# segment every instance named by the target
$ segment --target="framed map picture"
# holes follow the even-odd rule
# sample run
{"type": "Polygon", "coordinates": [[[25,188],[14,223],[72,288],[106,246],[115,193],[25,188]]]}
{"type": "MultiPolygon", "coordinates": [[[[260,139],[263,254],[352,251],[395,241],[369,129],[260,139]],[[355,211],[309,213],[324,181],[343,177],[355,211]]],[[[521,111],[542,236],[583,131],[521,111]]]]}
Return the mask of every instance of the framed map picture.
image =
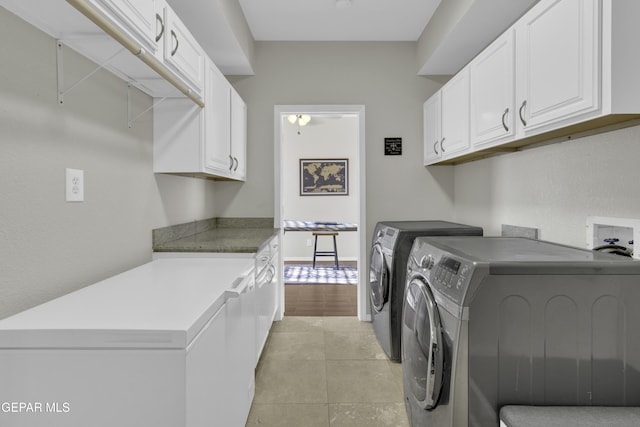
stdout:
{"type": "Polygon", "coordinates": [[[348,159],[300,159],[300,196],[335,195],[348,195],[348,159]]]}

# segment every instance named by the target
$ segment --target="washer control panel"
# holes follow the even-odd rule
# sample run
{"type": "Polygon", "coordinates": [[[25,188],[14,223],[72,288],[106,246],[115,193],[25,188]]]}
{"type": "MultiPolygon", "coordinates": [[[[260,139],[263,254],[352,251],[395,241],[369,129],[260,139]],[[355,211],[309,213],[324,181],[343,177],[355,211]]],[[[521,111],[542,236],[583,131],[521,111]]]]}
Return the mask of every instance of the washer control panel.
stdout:
{"type": "Polygon", "coordinates": [[[445,294],[458,303],[462,302],[467,289],[470,275],[470,268],[469,264],[463,262],[453,257],[444,255],[438,259],[436,256],[431,256],[437,260],[430,273],[430,279],[433,285],[441,292],[445,294]]]}

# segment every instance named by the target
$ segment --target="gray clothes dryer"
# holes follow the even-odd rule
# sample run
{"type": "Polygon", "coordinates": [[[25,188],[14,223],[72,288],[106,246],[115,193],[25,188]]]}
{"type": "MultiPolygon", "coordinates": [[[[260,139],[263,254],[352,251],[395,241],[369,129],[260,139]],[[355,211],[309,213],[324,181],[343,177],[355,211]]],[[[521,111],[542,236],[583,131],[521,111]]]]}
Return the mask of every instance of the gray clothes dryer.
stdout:
{"type": "Polygon", "coordinates": [[[617,256],[546,242],[521,238],[479,237],[419,237],[414,242],[408,265],[402,331],[402,362],[405,403],[412,426],[475,427],[498,426],[500,408],[506,405],[565,406],[640,406],[640,294],[640,262],[617,256]]]}
{"type": "Polygon", "coordinates": [[[414,239],[418,236],[472,235],[480,237],[483,233],[482,228],[445,221],[433,220],[429,221],[386,221],[377,223],[373,236],[370,257],[370,298],[372,309],[372,317],[373,327],[377,338],[388,357],[395,361],[400,361],[401,321],[401,315],[406,277],[406,264],[414,239]]]}

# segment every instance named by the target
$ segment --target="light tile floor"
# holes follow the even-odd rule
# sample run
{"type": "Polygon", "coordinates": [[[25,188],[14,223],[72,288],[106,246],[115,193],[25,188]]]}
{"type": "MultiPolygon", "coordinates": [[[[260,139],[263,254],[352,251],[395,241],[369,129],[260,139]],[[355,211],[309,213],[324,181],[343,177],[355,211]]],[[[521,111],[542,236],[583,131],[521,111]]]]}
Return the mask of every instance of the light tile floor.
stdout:
{"type": "Polygon", "coordinates": [[[376,339],[370,323],[358,321],[356,317],[286,317],[282,321],[274,323],[256,371],[256,393],[246,426],[275,427],[409,427],[403,401],[401,364],[389,361],[376,339]]]}

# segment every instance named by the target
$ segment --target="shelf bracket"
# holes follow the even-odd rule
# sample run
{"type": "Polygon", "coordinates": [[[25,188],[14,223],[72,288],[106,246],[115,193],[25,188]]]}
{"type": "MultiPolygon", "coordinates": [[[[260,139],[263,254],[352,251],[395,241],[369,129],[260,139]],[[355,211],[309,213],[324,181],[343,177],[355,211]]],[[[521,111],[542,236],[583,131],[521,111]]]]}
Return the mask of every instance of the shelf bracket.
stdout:
{"type": "Polygon", "coordinates": [[[64,87],[64,69],[63,65],[64,61],[63,50],[64,43],[60,40],[56,40],[56,54],[57,76],[57,96],[58,104],[61,105],[64,103],[64,95],[85,81],[103,68],[114,58],[122,52],[124,48],[120,49],[111,56],[92,71],[66,89],[64,87]]]}
{"type": "Polygon", "coordinates": [[[131,128],[133,127],[133,123],[143,115],[164,101],[167,97],[162,98],[157,101],[154,100],[154,103],[149,107],[135,116],[136,117],[131,117],[132,113],[131,87],[130,82],[127,85],[127,99],[128,121],[128,127],[131,128]]]}

